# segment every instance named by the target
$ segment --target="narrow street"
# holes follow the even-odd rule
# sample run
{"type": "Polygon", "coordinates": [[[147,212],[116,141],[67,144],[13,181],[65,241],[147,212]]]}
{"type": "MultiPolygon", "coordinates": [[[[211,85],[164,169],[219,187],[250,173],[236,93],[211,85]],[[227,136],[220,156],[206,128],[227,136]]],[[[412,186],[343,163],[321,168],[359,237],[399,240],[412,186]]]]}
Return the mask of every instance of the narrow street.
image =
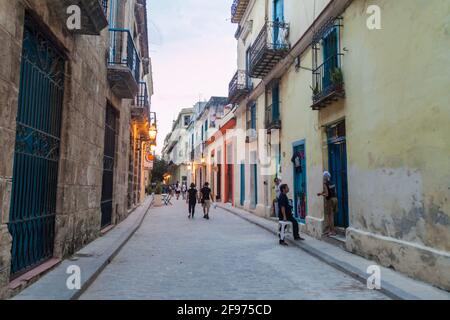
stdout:
{"type": "Polygon", "coordinates": [[[342,299],[388,299],[382,293],[369,290],[361,283],[320,261],[295,247],[281,247],[274,236],[265,230],[221,209],[212,209],[211,220],[205,221],[198,205],[195,220],[188,220],[185,202],[173,200],[173,206],[152,208],[141,227],[111,263],[80,298],[85,300],[96,299],[190,299],[215,299],[342,299]]]}

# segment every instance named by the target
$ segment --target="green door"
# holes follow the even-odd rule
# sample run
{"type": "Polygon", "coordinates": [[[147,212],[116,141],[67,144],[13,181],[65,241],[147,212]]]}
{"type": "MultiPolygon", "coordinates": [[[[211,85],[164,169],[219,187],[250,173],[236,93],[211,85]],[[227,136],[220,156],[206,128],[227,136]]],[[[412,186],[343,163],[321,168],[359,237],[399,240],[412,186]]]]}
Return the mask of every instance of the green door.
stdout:
{"type": "Polygon", "coordinates": [[[292,160],[294,169],[294,213],[297,219],[304,223],[307,215],[307,196],[306,163],[306,159],[305,146],[304,141],[300,141],[302,142],[295,143],[293,147],[293,156],[292,160]]]}

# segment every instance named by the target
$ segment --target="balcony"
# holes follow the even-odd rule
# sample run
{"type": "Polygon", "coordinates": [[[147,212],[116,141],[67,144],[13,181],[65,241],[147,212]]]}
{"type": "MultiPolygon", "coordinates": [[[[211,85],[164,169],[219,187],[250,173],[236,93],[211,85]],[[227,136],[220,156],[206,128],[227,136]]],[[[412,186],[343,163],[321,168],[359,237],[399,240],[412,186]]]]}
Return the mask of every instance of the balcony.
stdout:
{"type": "Polygon", "coordinates": [[[280,114],[279,109],[280,111],[279,105],[271,105],[267,107],[266,106],[265,117],[265,126],[267,130],[281,129],[281,123],[280,114]]]}
{"type": "Polygon", "coordinates": [[[132,37],[130,31],[125,29],[110,29],[110,50],[108,60],[108,79],[111,89],[115,95],[122,99],[134,99],[139,91],[140,67],[140,58],[132,37]]]}
{"type": "Polygon", "coordinates": [[[139,92],[132,104],[131,115],[133,119],[141,122],[145,122],[148,121],[149,117],[149,98],[148,93],[147,86],[146,82],[140,82],[139,85],[139,92]]]}
{"type": "Polygon", "coordinates": [[[234,0],[231,9],[231,19],[232,23],[240,23],[246,10],[250,0],[234,0]]]}
{"type": "Polygon", "coordinates": [[[312,110],[319,110],[345,97],[344,84],[340,61],[342,54],[337,54],[330,57],[322,64],[313,71],[313,101],[312,110]]]}
{"type": "Polygon", "coordinates": [[[48,0],[50,6],[57,14],[62,21],[64,25],[66,25],[68,16],[67,10],[70,6],[75,5],[81,9],[81,29],[68,30],[76,34],[91,35],[100,35],[101,31],[108,26],[107,12],[108,8],[108,0],[48,0]]]}
{"type": "Polygon", "coordinates": [[[251,85],[248,77],[245,71],[243,70],[238,70],[231,81],[229,85],[229,102],[233,104],[235,103],[239,103],[251,90],[251,85]]]}
{"type": "Polygon", "coordinates": [[[290,45],[288,40],[289,30],[289,24],[282,22],[273,22],[267,21],[251,48],[250,53],[250,69],[249,76],[255,78],[263,78],[273,69],[276,64],[286,56],[290,49],[290,45]]]}

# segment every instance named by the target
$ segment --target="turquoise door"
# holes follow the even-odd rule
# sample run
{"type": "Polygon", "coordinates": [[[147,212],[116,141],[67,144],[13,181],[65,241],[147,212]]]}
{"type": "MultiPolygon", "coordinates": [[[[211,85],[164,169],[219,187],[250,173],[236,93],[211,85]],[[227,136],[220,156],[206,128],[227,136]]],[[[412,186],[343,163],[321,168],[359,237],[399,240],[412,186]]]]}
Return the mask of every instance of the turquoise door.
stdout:
{"type": "Polygon", "coordinates": [[[240,205],[243,206],[244,206],[245,198],[245,163],[242,163],[241,165],[241,169],[240,186],[241,186],[240,191],[240,205]]]}
{"type": "Polygon", "coordinates": [[[303,223],[304,223],[307,215],[307,197],[306,164],[306,160],[305,145],[303,141],[293,144],[293,158],[292,158],[294,170],[294,209],[295,217],[303,223]]]}
{"type": "Polygon", "coordinates": [[[256,206],[258,203],[258,187],[257,182],[258,184],[257,169],[257,164],[252,164],[253,168],[254,186],[254,205],[256,206]]]}

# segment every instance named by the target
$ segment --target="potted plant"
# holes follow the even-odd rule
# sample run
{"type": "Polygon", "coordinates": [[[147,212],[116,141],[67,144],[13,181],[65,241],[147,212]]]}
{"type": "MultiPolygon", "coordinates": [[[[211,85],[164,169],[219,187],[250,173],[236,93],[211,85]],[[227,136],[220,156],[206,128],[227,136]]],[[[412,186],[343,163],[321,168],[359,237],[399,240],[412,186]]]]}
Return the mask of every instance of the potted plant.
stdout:
{"type": "Polygon", "coordinates": [[[335,87],[338,91],[342,91],[343,89],[343,82],[344,84],[343,74],[341,68],[335,68],[331,73],[331,80],[335,87]]]}
{"type": "Polygon", "coordinates": [[[310,86],[310,87],[313,92],[313,100],[315,100],[315,99],[320,92],[319,85],[317,82],[314,87],[310,86]]]}
{"type": "Polygon", "coordinates": [[[154,190],[154,205],[157,206],[162,206],[162,187],[160,182],[158,182],[154,190]]]}

